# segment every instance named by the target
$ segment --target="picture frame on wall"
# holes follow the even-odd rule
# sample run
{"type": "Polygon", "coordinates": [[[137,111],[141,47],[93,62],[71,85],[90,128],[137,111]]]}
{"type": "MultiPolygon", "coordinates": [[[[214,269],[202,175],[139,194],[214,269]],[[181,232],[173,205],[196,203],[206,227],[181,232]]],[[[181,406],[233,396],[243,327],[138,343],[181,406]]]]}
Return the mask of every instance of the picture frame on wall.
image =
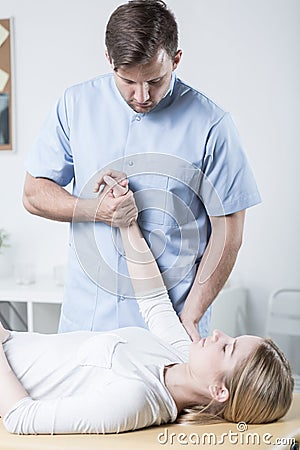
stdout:
{"type": "Polygon", "coordinates": [[[0,19],[0,150],[13,150],[13,86],[12,79],[13,75],[12,70],[12,18],[7,19],[0,19]]]}

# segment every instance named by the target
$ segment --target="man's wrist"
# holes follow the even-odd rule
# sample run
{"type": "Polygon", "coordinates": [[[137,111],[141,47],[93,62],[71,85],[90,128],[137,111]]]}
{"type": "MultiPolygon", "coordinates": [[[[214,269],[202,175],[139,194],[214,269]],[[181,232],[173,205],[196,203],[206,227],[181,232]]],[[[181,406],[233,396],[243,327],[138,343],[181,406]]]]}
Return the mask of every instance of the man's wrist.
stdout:
{"type": "Polygon", "coordinates": [[[84,199],[78,198],[75,205],[74,210],[73,217],[73,221],[78,222],[101,222],[102,219],[99,213],[99,203],[98,199],[84,199]]]}

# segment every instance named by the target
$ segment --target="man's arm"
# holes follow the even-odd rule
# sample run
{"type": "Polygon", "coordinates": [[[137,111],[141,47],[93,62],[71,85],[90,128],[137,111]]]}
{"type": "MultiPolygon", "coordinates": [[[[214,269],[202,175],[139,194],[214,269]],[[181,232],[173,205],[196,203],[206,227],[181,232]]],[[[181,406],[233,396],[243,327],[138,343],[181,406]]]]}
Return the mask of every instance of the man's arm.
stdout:
{"type": "Polygon", "coordinates": [[[201,318],[218,294],[224,285],[232,270],[242,243],[242,239],[245,214],[245,210],[225,216],[217,217],[210,217],[212,229],[211,236],[201,261],[193,284],[180,315],[180,318],[185,328],[193,341],[199,340],[198,324],[201,318]]]}
{"type": "MultiPolygon", "coordinates": [[[[78,198],[72,195],[52,180],[44,178],[36,178],[27,173],[24,187],[23,202],[24,206],[30,213],[44,217],[53,220],[65,222],[76,221],[74,222],[100,221],[112,226],[126,226],[137,218],[137,210],[132,192],[128,191],[126,195],[115,199],[105,188],[97,198],[85,199],[78,198]]],[[[127,186],[128,181],[124,178],[125,174],[111,170],[106,172],[100,179],[94,191],[98,191],[103,181],[103,177],[106,174],[110,175],[117,179],[121,176],[120,182],[127,186]]]]}

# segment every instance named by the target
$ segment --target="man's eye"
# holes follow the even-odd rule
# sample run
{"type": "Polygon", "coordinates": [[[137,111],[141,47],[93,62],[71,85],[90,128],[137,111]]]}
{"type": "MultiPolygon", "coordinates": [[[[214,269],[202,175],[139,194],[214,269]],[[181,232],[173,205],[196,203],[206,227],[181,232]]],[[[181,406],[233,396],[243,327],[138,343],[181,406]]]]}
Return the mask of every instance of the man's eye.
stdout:
{"type": "Polygon", "coordinates": [[[152,85],[159,84],[161,81],[161,79],[157,80],[151,81],[148,83],[152,85]]]}

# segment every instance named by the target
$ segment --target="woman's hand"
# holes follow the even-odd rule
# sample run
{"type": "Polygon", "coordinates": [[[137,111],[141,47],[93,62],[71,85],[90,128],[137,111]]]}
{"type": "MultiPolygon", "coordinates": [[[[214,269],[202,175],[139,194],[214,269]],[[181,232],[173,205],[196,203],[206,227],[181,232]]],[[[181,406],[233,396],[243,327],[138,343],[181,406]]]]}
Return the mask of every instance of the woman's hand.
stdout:
{"type": "Polygon", "coordinates": [[[112,169],[108,169],[108,170],[101,172],[100,177],[96,184],[94,188],[94,192],[100,192],[101,187],[105,184],[107,185],[107,184],[104,179],[104,177],[108,176],[121,186],[126,187],[128,192],[128,181],[127,176],[125,173],[112,169]]]}
{"type": "Polygon", "coordinates": [[[120,197],[124,195],[128,192],[128,185],[124,186],[123,186],[115,179],[108,175],[104,175],[103,179],[108,187],[109,186],[111,189],[112,194],[115,198],[120,197]]]}
{"type": "Polygon", "coordinates": [[[3,327],[2,323],[0,321],[0,343],[3,344],[10,336],[11,332],[3,327]]]}

